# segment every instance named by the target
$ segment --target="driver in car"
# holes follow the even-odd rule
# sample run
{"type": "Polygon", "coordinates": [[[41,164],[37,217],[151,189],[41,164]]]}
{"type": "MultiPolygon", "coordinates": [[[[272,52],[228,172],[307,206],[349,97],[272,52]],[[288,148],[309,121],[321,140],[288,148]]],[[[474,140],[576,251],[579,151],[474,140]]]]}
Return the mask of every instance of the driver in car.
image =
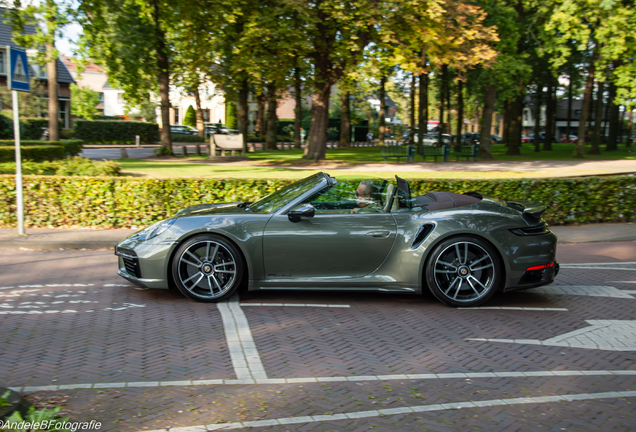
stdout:
{"type": "Polygon", "coordinates": [[[362,181],[358,186],[355,193],[356,197],[356,202],[358,207],[352,210],[352,213],[376,213],[384,211],[380,202],[378,189],[372,181],[362,181]]]}

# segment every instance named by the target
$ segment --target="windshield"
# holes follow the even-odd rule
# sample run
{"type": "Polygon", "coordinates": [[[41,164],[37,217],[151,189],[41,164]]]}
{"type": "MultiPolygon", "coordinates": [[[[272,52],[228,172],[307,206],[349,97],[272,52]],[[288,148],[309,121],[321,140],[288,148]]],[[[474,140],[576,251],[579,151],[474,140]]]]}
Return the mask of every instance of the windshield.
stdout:
{"type": "Polygon", "coordinates": [[[250,205],[249,208],[256,213],[261,213],[265,214],[272,213],[321,183],[325,178],[324,174],[318,173],[311,176],[288,185],[250,205]]]}

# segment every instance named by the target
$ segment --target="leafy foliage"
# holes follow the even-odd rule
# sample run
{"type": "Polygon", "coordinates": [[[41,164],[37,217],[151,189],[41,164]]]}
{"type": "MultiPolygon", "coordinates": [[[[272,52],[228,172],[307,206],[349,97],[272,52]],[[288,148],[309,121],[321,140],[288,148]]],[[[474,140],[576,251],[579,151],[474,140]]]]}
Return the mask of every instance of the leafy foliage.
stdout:
{"type": "MultiPolygon", "coordinates": [[[[185,207],[196,204],[241,201],[253,201],[287,185],[289,181],[269,180],[153,179],[123,178],[26,176],[24,184],[26,224],[33,227],[54,226],[72,226],[129,227],[135,225],[147,225],[170,216],[185,207]]],[[[627,221],[636,219],[636,177],[629,176],[528,180],[479,180],[473,181],[437,180],[418,180],[410,182],[412,194],[419,195],[438,190],[462,193],[475,191],[505,199],[528,199],[542,202],[549,207],[543,218],[549,223],[556,224],[627,221]]],[[[15,184],[12,176],[0,177],[0,219],[4,226],[16,226],[15,184]]]]}
{"type": "MultiPolygon", "coordinates": [[[[22,162],[22,172],[26,175],[52,175],[75,176],[102,176],[111,177],[120,175],[121,167],[116,162],[110,161],[93,161],[89,159],[80,157],[73,157],[55,161],[35,162],[27,160],[22,162]]],[[[0,163],[0,174],[14,174],[16,169],[14,161],[6,163],[0,163]]]]}
{"type": "Polygon", "coordinates": [[[71,84],[70,88],[71,90],[71,112],[72,114],[87,120],[94,120],[97,111],[95,107],[100,103],[100,97],[99,93],[89,88],[82,88],[75,84],[71,84]]]}
{"type": "Polygon", "coordinates": [[[236,104],[232,102],[228,102],[230,103],[226,103],[226,124],[229,129],[236,129],[238,124],[237,119],[237,115],[236,104]]]}

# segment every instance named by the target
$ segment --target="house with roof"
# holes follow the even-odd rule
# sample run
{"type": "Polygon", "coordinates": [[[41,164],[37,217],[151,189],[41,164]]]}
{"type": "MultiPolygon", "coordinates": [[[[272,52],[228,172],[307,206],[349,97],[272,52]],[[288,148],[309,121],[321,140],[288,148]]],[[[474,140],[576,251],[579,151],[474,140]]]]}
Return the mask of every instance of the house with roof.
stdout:
{"type": "MultiPolygon", "coordinates": [[[[71,101],[70,84],[74,83],[75,81],[69,71],[61,60],[57,58],[56,62],[57,70],[58,96],[59,108],[59,117],[62,122],[63,128],[71,128],[71,123],[70,113],[71,111],[71,101]]],[[[24,48],[17,45],[12,39],[11,33],[12,29],[10,24],[5,23],[4,20],[0,20],[0,86],[7,87],[8,61],[8,47],[24,48]]],[[[48,78],[45,66],[41,67],[33,62],[29,64],[31,76],[41,83],[47,91],[47,99],[48,97],[48,78]]],[[[35,34],[35,25],[26,25],[25,30],[26,34],[35,34]]],[[[47,118],[48,107],[46,103],[42,108],[41,117],[47,118]]],[[[36,51],[27,49],[27,55],[33,55],[36,51]]],[[[4,9],[0,7],[0,14],[3,14],[4,9]]]]}

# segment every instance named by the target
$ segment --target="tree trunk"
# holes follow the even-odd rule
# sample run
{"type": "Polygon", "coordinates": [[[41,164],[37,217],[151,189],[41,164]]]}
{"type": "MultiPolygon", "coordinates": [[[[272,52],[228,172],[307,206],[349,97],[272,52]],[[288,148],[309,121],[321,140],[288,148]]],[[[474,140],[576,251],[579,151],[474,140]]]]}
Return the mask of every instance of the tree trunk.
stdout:
{"type": "Polygon", "coordinates": [[[457,83],[457,104],[458,108],[457,121],[457,127],[456,131],[457,138],[456,138],[458,147],[462,145],[462,137],[463,115],[463,83],[460,78],[457,83]]]}
{"type": "Polygon", "coordinates": [[[160,13],[159,0],[154,0],[154,7],[155,31],[156,43],[157,65],[159,70],[158,74],[160,95],[162,127],[161,132],[161,145],[172,152],[172,146],[170,126],[170,100],[169,96],[170,86],[170,80],[169,59],[167,53],[167,49],[165,41],[165,32],[160,26],[160,21],[159,17],[160,13]]]}
{"type": "Polygon", "coordinates": [[[552,151],[552,139],[555,135],[556,117],[556,110],[557,106],[556,101],[556,86],[552,77],[551,82],[548,88],[547,100],[546,125],[545,140],[544,138],[543,149],[545,151],[552,151]]]}
{"type": "Polygon", "coordinates": [[[415,108],[416,92],[416,78],[415,73],[412,73],[411,85],[410,94],[410,119],[409,117],[410,129],[409,140],[408,144],[413,146],[415,139],[414,140],[415,133],[415,114],[416,106],[415,108]]]}
{"type": "Polygon", "coordinates": [[[327,83],[323,83],[312,96],[311,125],[303,158],[308,159],[316,160],[316,161],[325,159],[326,151],[327,134],[329,114],[329,103],[331,88],[331,84],[327,83]]]}
{"type": "Polygon", "coordinates": [[[277,150],[277,121],[276,110],[277,106],[276,93],[276,87],[275,83],[269,83],[267,86],[267,130],[265,147],[269,150],[277,150]]]}
{"type": "Polygon", "coordinates": [[[541,108],[543,85],[538,83],[535,101],[535,110],[534,114],[535,118],[534,135],[534,151],[539,152],[541,151],[539,138],[541,126],[541,108]]]}
{"type": "Polygon", "coordinates": [[[511,141],[510,126],[510,119],[512,116],[510,113],[511,103],[508,99],[504,101],[504,105],[503,109],[504,113],[503,120],[503,133],[502,137],[507,149],[509,146],[511,141]]]}
{"type": "Polygon", "coordinates": [[[258,132],[260,138],[262,138],[266,135],[265,126],[265,97],[262,93],[256,96],[257,106],[258,111],[257,114],[257,118],[255,128],[258,132]]]}
{"type": "MultiPolygon", "coordinates": [[[[424,137],[424,134],[428,132],[428,72],[420,73],[419,80],[419,94],[418,117],[419,124],[418,141],[417,145],[422,145],[424,137]]],[[[426,69],[426,56],[424,52],[422,54],[422,67],[426,69]]]]}
{"type": "Polygon", "coordinates": [[[295,101],[296,101],[294,133],[294,146],[297,150],[301,148],[301,131],[302,109],[302,100],[301,85],[300,70],[297,66],[294,71],[295,85],[295,101]]]}
{"type": "Polygon", "coordinates": [[[631,138],[633,127],[633,111],[631,107],[627,108],[627,107],[625,108],[630,110],[629,114],[627,132],[626,137],[626,141],[625,143],[627,148],[631,147],[632,141],[631,143],[631,138]]]}
{"type": "MultiPolygon", "coordinates": [[[[57,72],[56,59],[54,59],[46,64],[48,80],[48,92],[49,100],[48,98],[49,140],[52,141],[59,141],[59,125],[58,121],[59,117],[59,103],[57,79],[57,72]]],[[[46,50],[48,55],[52,55],[55,50],[54,44],[46,43],[46,50]]]]}
{"type": "Polygon", "coordinates": [[[592,93],[595,76],[595,61],[597,57],[597,54],[595,50],[591,58],[583,96],[583,100],[579,122],[578,135],[578,139],[574,154],[573,156],[577,158],[583,158],[584,156],[586,125],[589,115],[592,96],[592,93]]]}
{"type": "Polygon", "coordinates": [[[349,148],[351,141],[351,128],[350,105],[350,91],[341,91],[341,120],[340,133],[339,148],[349,148]]]}
{"type": "Polygon", "coordinates": [[[447,66],[444,78],[445,82],[445,86],[446,94],[445,92],[446,104],[447,119],[446,126],[446,130],[448,134],[452,134],[451,121],[451,83],[450,72],[447,66]]]}
{"type": "Polygon", "coordinates": [[[200,138],[205,136],[205,127],[203,119],[203,114],[201,104],[200,94],[199,89],[199,85],[197,85],[194,92],[196,108],[195,117],[196,122],[197,134],[200,138]]]}
{"type": "Polygon", "coordinates": [[[378,121],[379,131],[379,145],[384,147],[385,143],[385,133],[386,103],[385,87],[386,83],[386,78],[382,77],[380,81],[379,97],[380,99],[380,109],[378,121]]]}
{"type": "Polygon", "coordinates": [[[249,104],[248,106],[249,92],[249,85],[247,79],[241,80],[238,96],[238,103],[237,116],[239,132],[242,135],[243,139],[241,155],[246,157],[247,149],[248,119],[249,104]]]}
{"type": "Polygon", "coordinates": [[[597,80],[597,90],[595,108],[595,118],[592,138],[591,143],[591,148],[589,154],[597,155],[601,155],[600,148],[600,136],[602,120],[603,112],[603,93],[604,89],[603,83],[597,80]]]}
{"type": "Polygon", "coordinates": [[[510,105],[509,125],[510,131],[509,129],[510,142],[506,154],[515,156],[520,155],[520,150],[522,130],[523,95],[522,94],[513,99],[510,105]]]}
{"type": "Polygon", "coordinates": [[[492,159],[492,155],[490,150],[491,140],[490,132],[492,125],[492,119],[494,110],[494,106],[496,98],[496,88],[493,86],[486,86],[484,97],[484,105],[481,122],[480,140],[479,159],[492,159]]]}
{"type": "Polygon", "coordinates": [[[571,134],[571,122],[572,102],[573,98],[572,94],[573,90],[573,85],[572,80],[570,75],[570,81],[568,87],[568,96],[567,119],[567,123],[566,130],[567,138],[566,142],[569,142],[569,138],[571,134]]]}
{"type": "Polygon", "coordinates": [[[442,65],[442,72],[440,82],[440,101],[439,99],[440,112],[438,132],[438,147],[441,147],[443,144],[442,135],[444,131],[444,102],[446,91],[446,82],[445,78],[447,74],[447,69],[448,69],[447,65],[442,65]]]}
{"type": "Polygon", "coordinates": [[[609,132],[607,144],[605,148],[606,151],[615,151],[618,149],[617,144],[618,140],[619,122],[620,121],[619,116],[619,106],[615,104],[616,90],[616,85],[610,81],[609,86],[609,97],[608,101],[609,111],[609,132]]]}

